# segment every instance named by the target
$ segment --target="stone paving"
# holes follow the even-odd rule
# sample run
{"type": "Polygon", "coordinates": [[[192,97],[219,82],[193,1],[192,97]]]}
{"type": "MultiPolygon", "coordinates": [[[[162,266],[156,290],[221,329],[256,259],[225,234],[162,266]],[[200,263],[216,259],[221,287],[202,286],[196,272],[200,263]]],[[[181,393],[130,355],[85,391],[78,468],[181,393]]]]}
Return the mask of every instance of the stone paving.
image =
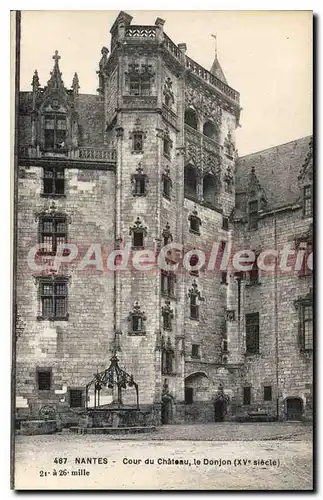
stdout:
{"type": "Polygon", "coordinates": [[[124,436],[120,438],[106,435],[90,435],[80,436],[64,432],[56,435],[24,436],[16,436],[16,489],[157,489],[170,490],[209,489],[232,490],[236,489],[249,490],[312,490],[312,426],[299,423],[291,424],[270,423],[266,424],[242,424],[222,423],[218,424],[164,426],[154,433],[141,436],[124,436]],[[101,458],[101,464],[88,464],[77,463],[77,458],[101,458]],[[55,463],[55,458],[66,458],[66,464],[55,463]],[[54,470],[63,472],[61,476],[54,476],[54,470]],[[103,464],[103,457],[109,463],[103,464]]]}

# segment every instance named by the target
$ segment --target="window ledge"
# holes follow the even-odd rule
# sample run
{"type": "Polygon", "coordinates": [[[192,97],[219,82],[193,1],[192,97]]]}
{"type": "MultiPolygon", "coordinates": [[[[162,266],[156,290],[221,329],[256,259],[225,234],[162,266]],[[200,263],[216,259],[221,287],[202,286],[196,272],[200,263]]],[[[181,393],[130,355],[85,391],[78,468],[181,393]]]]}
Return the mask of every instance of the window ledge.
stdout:
{"type": "Polygon", "coordinates": [[[194,361],[194,360],[199,361],[201,360],[201,356],[191,356],[191,360],[194,361]]]}
{"type": "Polygon", "coordinates": [[[245,283],[246,288],[247,287],[258,286],[262,284],[261,282],[256,282],[254,283],[245,283]]]}
{"type": "Polygon", "coordinates": [[[41,193],[40,196],[46,198],[54,197],[55,198],[65,198],[66,196],[66,194],[50,193],[41,193]]]}
{"type": "Polygon", "coordinates": [[[144,246],[140,246],[136,247],[134,246],[133,245],[132,250],[136,251],[140,250],[144,250],[146,248],[144,246]]]}
{"type": "Polygon", "coordinates": [[[162,372],[162,375],[165,376],[175,377],[178,375],[174,372],[169,373],[167,372],[162,372]]]}
{"type": "Polygon", "coordinates": [[[40,150],[46,153],[68,153],[69,149],[70,148],[64,147],[66,148],[62,148],[48,147],[45,146],[39,149],[42,149],[40,150]]]}
{"type": "Polygon", "coordinates": [[[171,196],[170,196],[165,193],[163,193],[163,197],[169,201],[171,201],[171,196]]]}
{"type": "Polygon", "coordinates": [[[146,197],[147,195],[147,193],[133,193],[133,196],[136,197],[146,197]]]}
{"type": "Polygon", "coordinates": [[[244,354],[246,357],[259,356],[262,354],[258,351],[259,352],[245,352],[244,354]]]}
{"type": "Polygon", "coordinates": [[[165,292],[161,291],[161,295],[164,297],[174,300],[176,300],[176,296],[172,294],[173,295],[166,293],[168,292],[165,292]]]}
{"type": "Polygon", "coordinates": [[[51,316],[53,317],[51,317],[37,316],[37,320],[40,321],[68,321],[69,317],[68,313],[66,316],[58,317],[51,316]]]}
{"type": "Polygon", "coordinates": [[[135,331],[129,331],[128,334],[130,336],[144,336],[146,335],[146,331],[139,331],[133,332],[135,331]]]}
{"type": "Polygon", "coordinates": [[[144,150],[133,150],[132,149],[131,154],[143,154],[144,152],[144,150]]]}
{"type": "Polygon", "coordinates": [[[199,321],[199,318],[195,318],[190,316],[190,318],[189,319],[193,321],[199,321]]]}
{"type": "Polygon", "coordinates": [[[171,160],[171,156],[164,152],[163,154],[165,158],[168,158],[166,159],[171,160]]]}
{"type": "Polygon", "coordinates": [[[192,230],[194,229],[189,229],[189,232],[196,235],[200,236],[200,232],[198,231],[192,230]]]}

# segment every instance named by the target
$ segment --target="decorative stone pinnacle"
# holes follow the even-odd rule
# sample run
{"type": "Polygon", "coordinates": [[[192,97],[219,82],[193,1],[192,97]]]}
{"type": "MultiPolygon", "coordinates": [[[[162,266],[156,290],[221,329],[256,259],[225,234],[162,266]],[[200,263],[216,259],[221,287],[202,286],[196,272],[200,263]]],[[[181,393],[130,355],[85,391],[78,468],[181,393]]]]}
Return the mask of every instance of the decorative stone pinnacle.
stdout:
{"type": "Polygon", "coordinates": [[[75,71],[73,78],[72,84],[72,88],[74,93],[74,95],[78,95],[78,91],[80,87],[79,82],[78,74],[75,71]]]}
{"type": "Polygon", "coordinates": [[[40,85],[39,80],[38,72],[37,69],[34,72],[34,73],[31,85],[32,85],[34,91],[38,89],[40,85]]]}

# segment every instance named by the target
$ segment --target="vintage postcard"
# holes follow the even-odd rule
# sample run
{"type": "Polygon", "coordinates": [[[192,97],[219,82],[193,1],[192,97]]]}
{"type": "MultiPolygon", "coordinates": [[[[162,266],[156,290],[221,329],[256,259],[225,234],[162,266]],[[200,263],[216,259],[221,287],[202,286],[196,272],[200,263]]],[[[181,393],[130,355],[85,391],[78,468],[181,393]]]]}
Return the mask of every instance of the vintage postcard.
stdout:
{"type": "Polygon", "coordinates": [[[312,11],[49,11],[12,11],[13,98],[15,105],[13,164],[14,179],[13,304],[12,487],[18,490],[314,490],[312,457],[313,397],[313,253],[312,11]]]}

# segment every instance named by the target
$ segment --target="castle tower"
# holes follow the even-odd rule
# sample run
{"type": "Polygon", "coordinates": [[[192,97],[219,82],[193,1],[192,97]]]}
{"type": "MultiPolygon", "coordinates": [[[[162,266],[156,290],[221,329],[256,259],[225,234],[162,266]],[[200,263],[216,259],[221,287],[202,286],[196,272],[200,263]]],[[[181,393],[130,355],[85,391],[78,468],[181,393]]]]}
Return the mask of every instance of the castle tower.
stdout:
{"type": "MultiPolygon", "coordinates": [[[[230,215],[234,206],[234,162],[235,158],[234,133],[239,121],[239,94],[227,85],[224,77],[219,79],[220,64],[214,61],[212,74],[187,57],[185,43],[175,45],[164,32],[164,21],[158,17],[153,26],[132,26],[132,17],[121,11],[111,29],[111,49],[103,48],[99,71],[99,91],[104,100],[106,130],[105,141],[109,144],[116,144],[116,248],[136,250],[142,249],[142,259],[157,255],[162,247],[172,242],[182,246],[183,254],[190,251],[188,259],[192,267],[199,268],[193,249],[200,250],[209,256],[214,242],[230,240],[230,215]]],[[[223,348],[227,339],[225,322],[227,278],[223,273],[207,272],[204,265],[200,270],[185,270],[181,264],[175,271],[162,271],[155,265],[140,271],[132,266],[115,274],[115,315],[121,350],[120,357],[129,372],[133,373],[140,389],[141,404],[151,405],[160,404],[165,390],[174,398],[173,419],[180,419],[181,405],[185,400],[185,388],[188,396],[192,384],[200,384],[200,374],[205,372],[204,363],[222,366],[226,361],[223,348]]],[[[207,370],[212,390],[214,374],[207,370]]],[[[171,259],[168,267],[177,267],[171,259]]]]}

